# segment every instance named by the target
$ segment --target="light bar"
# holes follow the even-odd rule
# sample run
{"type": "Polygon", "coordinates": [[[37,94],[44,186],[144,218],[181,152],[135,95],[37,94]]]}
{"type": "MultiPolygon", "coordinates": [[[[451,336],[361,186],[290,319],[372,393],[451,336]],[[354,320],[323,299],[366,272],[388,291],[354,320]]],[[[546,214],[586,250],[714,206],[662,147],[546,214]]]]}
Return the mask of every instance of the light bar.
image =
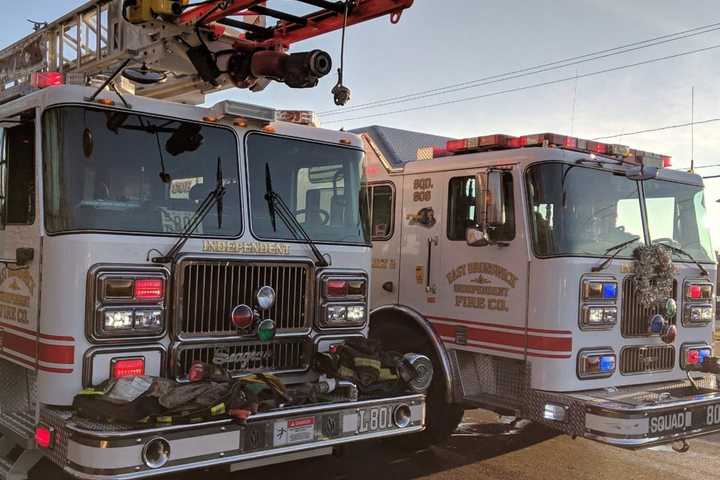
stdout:
{"type": "Polygon", "coordinates": [[[319,118],[315,112],[302,110],[280,110],[276,112],[276,120],[292,123],[316,127],[320,126],[319,118]]]}
{"type": "Polygon", "coordinates": [[[259,120],[265,122],[271,122],[276,121],[277,113],[274,109],[246,103],[227,100],[218,103],[212,107],[212,111],[218,116],[242,117],[248,119],[259,120]]]}
{"type": "Polygon", "coordinates": [[[672,166],[671,157],[629,148],[628,146],[617,144],[607,144],[585,139],[552,133],[542,133],[517,137],[501,134],[496,134],[458,139],[448,141],[445,149],[428,146],[419,148],[417,152],[417,160],[423,160],[455,154],[531,147],[558,148],[621,158],[629,162],[662,168],[672,166]]]}
{"type": "Polygon", "coordinates": [[[510,148],[511,146],[510,141],[516,137],[500,134],[495,134],[486,136],[474,137],[448,141],[446,145],[446,151],[453,153],[457,153],[477,151],[485,151],[495,149],[510,148]]]}

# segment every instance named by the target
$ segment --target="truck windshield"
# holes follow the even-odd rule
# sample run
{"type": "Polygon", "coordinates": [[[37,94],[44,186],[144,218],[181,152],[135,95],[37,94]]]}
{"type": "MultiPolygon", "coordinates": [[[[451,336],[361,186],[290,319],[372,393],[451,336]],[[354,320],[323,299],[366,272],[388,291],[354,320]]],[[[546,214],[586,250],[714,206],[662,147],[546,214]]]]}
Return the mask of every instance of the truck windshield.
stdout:
{"type": "Polygon", "coordinates": [[[241,229],[237,142],[233,131],[224,128],[131,113],[72,106],[51,109],[44,114],[45,190],[45,214],[47,230],[52,233],[75,231],[117,231],[175,235],[181,233],[200,203],[217,184],[219,173],[226,188],[221,217],[212,211],[195,231],[196,236],[238,236],[241,229]]]}
{"type": "MultiPolygon", "coordinates": [[[[605,256],[607,249],[638,236],[638,242],[630,243],[619,252],[619,257],[630,257],[634,249],[645,240],[641,204],[641,189],[639,183],[620,174],[601,169],[558,163],[549,163],[530,166],[527,177],[531,227],[534,249],[537,255],[543,257],[567,255],[588,256],[605,256]]],[[[702,187],[654,179],[643,183],[650,238],[654,242],[662,242],[684,249],[699,261],[712,261],[709,233],[705,225],[705,211],[702,187]]],[[[676,260],[688,260],[675,254],[676,260]]]]}
{"type": "Polygon", "coordinates": [[[267,172],[271,177],[272,189],[287,205],[298,221],[314,241],[332,243],[369,243],[369,233],[366,189],[363,171],[363,152],[357,149],[262,134],[252,134],[247,137],[247,152],[252,230],[258,238],[290,240],[296,239],[286,225],[278,220],[274,222],[265,197],[267,172]]]}

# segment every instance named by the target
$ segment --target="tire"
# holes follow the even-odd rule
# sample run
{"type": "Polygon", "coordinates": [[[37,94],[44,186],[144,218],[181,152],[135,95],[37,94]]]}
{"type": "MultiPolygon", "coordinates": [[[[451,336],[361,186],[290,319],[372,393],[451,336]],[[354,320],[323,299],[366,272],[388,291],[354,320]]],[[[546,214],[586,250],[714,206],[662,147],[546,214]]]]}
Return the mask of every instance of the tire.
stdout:
{"type": "Polygon", "coordinates": [[[442,373],[442,366],[432,345],[423,332],[405,325],[392,322],[391,318],[384,318],[385,322],[379,322],[377,327],[371,326],[370,337],[381,342],[383,348],[401,353],[417,353],[422,354],[430,358],[433,365],[433,377],[431,385],[426,394],[426,427],[423,432],[407,437],[400,437],[399,441],[416,450],[446,443],[457,428],[463,418],[464,408],[457,404],[449,404],[446,400],[446,383],[442,373]]]}

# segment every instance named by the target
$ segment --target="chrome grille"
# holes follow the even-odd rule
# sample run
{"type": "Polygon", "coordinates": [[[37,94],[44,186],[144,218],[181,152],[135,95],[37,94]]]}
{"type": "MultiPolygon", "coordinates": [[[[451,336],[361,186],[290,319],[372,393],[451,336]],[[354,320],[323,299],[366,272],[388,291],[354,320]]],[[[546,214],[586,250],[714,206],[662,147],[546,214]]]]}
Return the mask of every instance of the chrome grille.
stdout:
{"type": "Polygon", "coordinates": [[[279,339],[272,342],[231,342],[195,345],[187,344],[179,346],[173,353],[174,373],[175,378],[180,380],[187,375],[193,362],[198,361],[222,366],[235,375],[250,373],[271,372],[276,373],[302,371],[309,369],[310,344],[304,340],[294,339],[279,339]]]}
{"type": "MultiPolygon", "coordinates": [[[[623,297],[622,302],[621,332],[624,337],[646,337],[651,336],[649,329],[650,320],[654,314],[664,313],[664,305],[659,305],[645,306],[640,302],[634,280],[634,276],[630,275],[624,279],[622,293],[623,297]]],[[[673,282],[673,298],[677,297],[677,281],[673,282]]],[[[669,319],[671,324],[676,324],[676,318],[669,319]]]]}
{"type": "Polygon", "coordinates": [[[675,362],[675,348],[671,345],[655,345],[653,346],[637,346],[627,347],[622,350],[620,356],[620,372],[623,374],[636,374],[671,370],[674,366],[675,362]]]}
{"type": "Polygon", "coordinates": [[[311,265],[304,263],[285,263],[264,261],[260,263],[209,259],[182,261],[177,269],[176,287],[175,334],[180,340],[191,340],[200,337],[230,337],[238,335],[230,320],[231,309],[240,304],[255,305],[255,294],[261,286],[270,285],[276,292],[276,302],[272,308],[259,314],[264,318],[272,318],[275,322],[279,333],[304,333],[309,329],[311,320],[310,313],[313,283],[311,279],[312,272],[311,265]]]}

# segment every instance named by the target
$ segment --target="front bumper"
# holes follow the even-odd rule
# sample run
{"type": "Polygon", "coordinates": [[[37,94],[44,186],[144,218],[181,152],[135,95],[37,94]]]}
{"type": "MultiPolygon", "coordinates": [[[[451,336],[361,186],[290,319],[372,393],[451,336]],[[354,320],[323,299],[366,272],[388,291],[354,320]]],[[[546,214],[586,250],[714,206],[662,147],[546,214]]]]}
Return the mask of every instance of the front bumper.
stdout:
{"type": "Polygon", "coordinates": [[[178,425],[145,429],[123,430],[116,425],[101,424],[75,420],[66,410],[42,409],[41,420],[55,429],[55,446],[45,454],[72,476],[88,479],[135,479],[195,469],[262,459],[317,450],[362,440],[394,436],[422,431],[425,424],[425,395],[408,396],[310,406],[262,413],[251,416],[245,424],[239,424],[230,419],[226,419],[190,425],[178,425]],[[165,439],[170,447],[169,461],[160,468],[149,468],[143,460],[143,449],[148,442],[159,437],[165,439]],[[392,414],[401,406],[405,406],[410,413],[407,425],[397,425],[392,414]]]}
{"type": "Polygon", "coordinates": [[[580,436],[623,448],[638,449],[704,435],[720,431],[720,393],[715,376],[708,375],[696,380],[699,389],[695,388],[689,380],[612,389],[594,390],[567,394],[539,391],[534,392],[531,417],[549,426],[574,436],[580,436]],[[565,419],[549,419],[560,409],[565,409],[565,419]],[[546,413],[550,404],[550,412],[546,413]]]}

